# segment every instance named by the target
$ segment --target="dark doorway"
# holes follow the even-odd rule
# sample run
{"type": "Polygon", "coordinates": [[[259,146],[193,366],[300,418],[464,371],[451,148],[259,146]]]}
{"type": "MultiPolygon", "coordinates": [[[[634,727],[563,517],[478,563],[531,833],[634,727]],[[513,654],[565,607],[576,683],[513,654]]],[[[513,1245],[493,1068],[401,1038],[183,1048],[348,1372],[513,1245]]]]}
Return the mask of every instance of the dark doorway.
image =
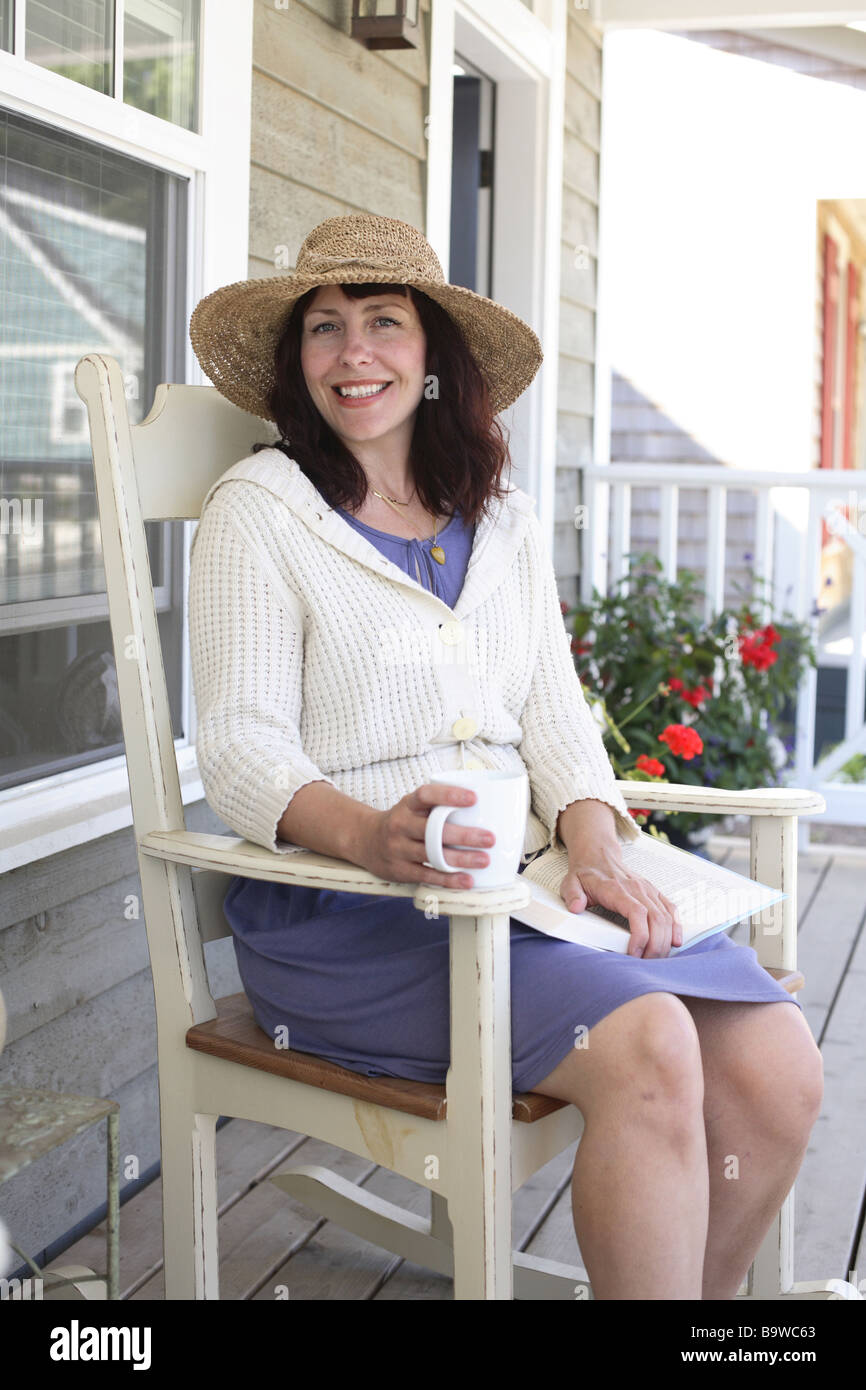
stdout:
{"type": "Polygon", "coordinates": [[[450,281],[492,298],[492,240],[493,144],[495,84],[459,56],[455,59],[451,197],[450,281]]]}

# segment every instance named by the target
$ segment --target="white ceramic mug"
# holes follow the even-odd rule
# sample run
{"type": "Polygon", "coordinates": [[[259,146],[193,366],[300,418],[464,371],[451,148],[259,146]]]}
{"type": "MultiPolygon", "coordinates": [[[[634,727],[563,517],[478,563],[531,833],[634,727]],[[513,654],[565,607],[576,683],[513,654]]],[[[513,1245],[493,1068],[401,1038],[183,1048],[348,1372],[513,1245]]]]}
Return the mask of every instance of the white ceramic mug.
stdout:
{"type": "Polygon", "coordinates": [[[425,834],[426,866],[445,872],[471,874],[474,888],[489,889],[510,886],[516,878],[524,845],[531,795],[527,774],[495,769],[460,770],[432,774],[427,781],[471,789],[476,793],[476,801],[469,806],[437,805],[429,811],[425,834]],[[447,819],[456,824],[481,828],[491,832],[496,839],[492,846],[476,846],[446,845],[449,851],[463,848],[488,854],[490,862],[487,866],[453,866],[443,858],[442,830],[447,819]]]}

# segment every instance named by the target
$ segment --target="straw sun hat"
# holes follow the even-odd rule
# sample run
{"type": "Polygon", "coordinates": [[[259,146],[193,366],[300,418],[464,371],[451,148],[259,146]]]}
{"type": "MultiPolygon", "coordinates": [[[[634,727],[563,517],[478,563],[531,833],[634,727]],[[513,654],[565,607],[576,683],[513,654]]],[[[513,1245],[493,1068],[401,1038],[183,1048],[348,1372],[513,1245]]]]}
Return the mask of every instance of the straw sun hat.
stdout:
{"type": "Polygon", "coordinates": [[[437,302],[457,324],[488,383],[495,415],[514,402],[534,379],[543,356],[539,339],[530,327],[507,308],[468,289],[447,283],[435,252],[418,228],[399,220],[367,213],[328,218],[306,236],[292,274],[229,283],[201,299],[191,316],[189,333],[198,361],[216,388],[231,402],[262,419],[274,420],[266,400],[275,378],[274,352],[294,303],[312,287],[342,283],[397,283],[413,286],[437,302]]]}

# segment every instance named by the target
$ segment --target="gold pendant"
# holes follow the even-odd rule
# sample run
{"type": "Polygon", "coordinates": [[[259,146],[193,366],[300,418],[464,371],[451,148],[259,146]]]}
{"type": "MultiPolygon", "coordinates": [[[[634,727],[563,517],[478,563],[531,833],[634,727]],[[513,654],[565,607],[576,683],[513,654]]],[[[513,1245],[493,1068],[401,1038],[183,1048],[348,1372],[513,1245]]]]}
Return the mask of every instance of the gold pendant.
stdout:
{"type": "Polygon", "coordinates": [[[438,564],[443,565],[446,559],[444,551],[441,546],[436,545],[431,548],[431,556],[438,564]]]}

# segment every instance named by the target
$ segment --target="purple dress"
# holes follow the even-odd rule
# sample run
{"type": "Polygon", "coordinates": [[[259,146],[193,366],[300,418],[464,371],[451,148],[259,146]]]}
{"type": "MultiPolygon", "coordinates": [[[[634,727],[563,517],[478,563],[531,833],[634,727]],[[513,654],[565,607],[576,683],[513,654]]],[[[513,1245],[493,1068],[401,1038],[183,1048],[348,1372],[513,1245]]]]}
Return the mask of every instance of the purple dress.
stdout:
{"type": "MultiPolygon", "coordinates": [[[[274,1039],[278,1028],[288,1029],[287,1047],[313,1054],[367,1076],[385,1075],[443,1084],[450,1061],[449,918],[429,919],[408,899],[341,892],[234,877],[223,904],[232,931],[239,973],[259,1026],[274,1039]]],[[[550,937],[511,918],[512,1087],[515,1092],[530,1091],[572,1051],[578,1025],[589,1029],[626,1001],[652,991],[739,1002],[797,1002],[762,968],[752,947],[736,945],[724,931],[671,957],[647,960],[589,948],[550,937]]],[[[429,558],[433,540],[406,540],[372,528],[338,507],[341,516],[390,559],[453,608],[463,585],[475,533],[457,514],[440,533],[447,557],[444,567],[429,558]]]]}

